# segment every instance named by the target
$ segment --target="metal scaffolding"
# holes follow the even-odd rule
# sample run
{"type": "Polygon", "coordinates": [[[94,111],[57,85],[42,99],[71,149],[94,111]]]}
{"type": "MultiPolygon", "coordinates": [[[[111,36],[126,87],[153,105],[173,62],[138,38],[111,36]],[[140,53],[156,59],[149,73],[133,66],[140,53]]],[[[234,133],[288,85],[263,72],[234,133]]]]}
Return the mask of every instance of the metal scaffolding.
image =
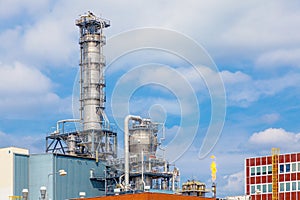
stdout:
{"type": "Polygon", "coordinates": [[[58,151],[65,154],[86,156],[104,160],[111,158],[116,158],[117,154],[117,134],[111,127],[108,119],[104,111],[106,98],[105,93],[105,79],[104,74],[105,62],[105,58],[103,54],[103,47],[106,43],[106,39],[103,33],[103,29],[110,27],[110,21],[96,17],[93,13],[89,12],[87,14],[81,15],[79,19],[76,20],[76,24],[79,28],[80,32],[80,37],[79,41],[80,47],[80,78],[79,82],[80,86],[80,119],[62,120],[58,122],[57,129],[54,133],[46,137],[46,152],[56,152],[58,151]],[[77,131],[66,132],[58,125],[70,122],[79,122],[81,125],[77,131]]]}

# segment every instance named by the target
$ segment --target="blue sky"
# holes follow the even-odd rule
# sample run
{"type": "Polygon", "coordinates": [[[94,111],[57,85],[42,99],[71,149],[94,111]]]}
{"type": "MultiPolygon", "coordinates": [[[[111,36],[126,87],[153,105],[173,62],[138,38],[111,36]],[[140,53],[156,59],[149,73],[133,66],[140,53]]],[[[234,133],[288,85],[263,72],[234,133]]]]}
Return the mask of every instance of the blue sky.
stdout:
{"type": "MultiPolygon", "coordinates": [[[[122,106],[119,101],[114,101],[113,97],[121,97],[114,92],[121,88],[123,81],[134,81],[138,72],[143,77],[138,79],[139,87],[131,92],[127,107],[131,113],[148,117],[149,113],[156,120],[166,122],[166,146],[172,142],[181,126],[180,121],[186,115],[191,117],[190,112],[199,109],[199,128],[195,138],[190,138],[192,143],[188,149],[182,151],[176,163],[182,171],[183,181],[188,178],[195,178],[210,184],[210,158],[198,159],[198,155],[204,136],[208,129],[212,111],[212,98],[209,86],[221,77],[226,93],[226,117],[223,129],[216,145],[211,153],[216,156],[218,172],[217,177],[219,195],[223,196],[244,193],[244,161],[246,157],[270,154],[271,147],[280,147],[282,153],[299,151],[300,125],[300,101],[300,36],[299,32],[300,16],[300,2],[295,0],[287,1],[248,1],[226,0],[221,2],[216,0],[210,1],[141,1],[68,1],[0,0],[0,147],[13,146],[29,148],[32,153],[42,152],[45,148],[45,135],[53,130],[57,120],[73,117],[72,107],[73,87],[78,69],[79,58],[78,31],[74,21],[81,15],[91,9],[96,15],[105,17],[111,21],[111,27],[105,30],[108,46],[105,54],[109,65],[106,72],[107,84],[107,114],[111,121],[116,123],[118,116],[113,113],[114,109],[118,111],[122,106]],[[151,27],[160,30],[168,30],[190,38],[205,49],[201,54],[210,57],[219,70],[212,70],[199,66],[202,77],[194,71],[187,61],[177,55],[155,49],[144,49],[126,54],[113,61],[114,48],[119,48],[116,44],[109,46],[128,31],[145,29],[151,27]],[[193,107],[192,103],[186,104],[185,93],[189,87],[197,99],[198,107],[193,107]],[[182,83],[182,88],[177,88],[177,83],[182,83]],[[143,85],[152,81],[154,84],[143,85]],[[181,81],[177,76],[184,77],[181,81]],[[184,86],[185,80],[189,86],[184,86]],[[181,109],[187,109],[185,114],[181,109]]],[[[140,39],[131,35],[130,40],[124,40],[120,46],[124,48],[137,43],[140,39]]],[[[176,40],[170,45],[175,48],[182,44],[176,40]]],[[[162,43],[166,40],[156,39],[162,43]]],[[[121,142],[122,132],[119,132],[121,142]]]]}

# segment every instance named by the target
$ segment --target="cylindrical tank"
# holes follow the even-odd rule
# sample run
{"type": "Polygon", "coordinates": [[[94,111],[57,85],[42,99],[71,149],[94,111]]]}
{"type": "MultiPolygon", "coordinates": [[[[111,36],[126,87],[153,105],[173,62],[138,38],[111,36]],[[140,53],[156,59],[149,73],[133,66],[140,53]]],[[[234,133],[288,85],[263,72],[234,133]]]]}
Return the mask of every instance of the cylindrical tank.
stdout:
{"type": "Polygon", "coordinates": [[[67,143],[68,149],[68,153],[71,155],[76,155],[76,136],[72,134],[71,133],[68,137],[67,143]]]}
{"type": "Polygon", "coordinates": [[[140,155],[143,150],[145,156],[149,158],[149,155],[155,155],[157,148],[158,143],[157,138],[157,129],[150,124],[142,123],[141,125],[137,125],[133,126],[133,128],[129,130],[130,134],[129,139],[129,149],[130,155],[140,155]]]}

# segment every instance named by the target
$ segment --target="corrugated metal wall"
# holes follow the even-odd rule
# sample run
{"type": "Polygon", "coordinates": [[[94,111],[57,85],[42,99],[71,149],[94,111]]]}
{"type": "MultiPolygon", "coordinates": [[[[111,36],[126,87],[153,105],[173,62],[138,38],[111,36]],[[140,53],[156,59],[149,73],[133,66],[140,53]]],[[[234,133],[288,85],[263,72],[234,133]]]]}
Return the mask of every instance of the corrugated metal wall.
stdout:
{"type": "MultiPolygon", "coordinates": [[[[48,182],[48,174],[52,173],[53,171],[53,157],[55,157],[51,154],[40,154],[42,155],[36,154],[32,154],[34,155],[30,155],[29,160],[29,199],[39,199],[40,195],[40,187],[42,186],[46,186],[49,193],[50,195],[52,192],[53,187],[47,186],[48,182]]],[[[51,184],[50,179],[49,184],[50,185],[51,184]]]]}
{"type": "Polygon", "coordinates": [[[49,200],[62,200],[71,198],[75,198],[79,197],[79,192],[86,192],[87,197],[99,196],[104,195],[104,191],[94,187],[102,187],[90,181],[90,171],[93,170],[95,174],[98,174],[99,176],[103,176],[105,167],[101,162],[96,163],[94,159],[76,157],[64,155],[42,154],[39,155],[30,155],[29,162],[29,195],[30,199],[38,199],[40,196],[40,186],[47,186],[48,196],[49,200]],[[57,173],[59,169],[64,169],[67,173],[67,175],[62,177],[57,173]]]}
{"type": "Polygon", "coordinates": [[[64,169],[68,174],[64,177],[60,177],[59,175],[55,176],[56,180],[56,186],[55,188],[56,192],[56,196],[55,200],[60,200],[70,198],[75,198],[79,196],[79,192],[86,192],[86,196],[89,197],[104,195],[104,191],[100,191],[99,189],[95,188],[95,186],[100,186],[92,183],[90,179],[90,171],[93,170],[95,174],[98,174],[99,176],[103,176],[105,167],[102,163],[96,163],[94,159],[83,158],[59,155],[55,157],[56,171],[60,169],[64,169]]]}
{"type": "Polygon", "coordinates": [[[14,192],[13,192],[15,196],[21,196],[22,194],[22,190],[26,188],[27,190],[29,187],[29,164],[29,157],[28,155],[14,154],[14,192]]]}

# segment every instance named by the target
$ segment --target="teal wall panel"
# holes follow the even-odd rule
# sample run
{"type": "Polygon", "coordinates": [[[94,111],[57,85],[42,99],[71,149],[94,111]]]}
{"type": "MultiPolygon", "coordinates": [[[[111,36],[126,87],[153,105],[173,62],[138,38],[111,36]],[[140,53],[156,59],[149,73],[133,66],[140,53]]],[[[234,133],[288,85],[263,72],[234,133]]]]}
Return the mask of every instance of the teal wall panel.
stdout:
{"type": "Polygon", "coordinates": [[[55,157],[51,154],[34,154],[29,156],[29,198],[32,199],[39,199],[40,195],[40,187],[43,186],[47,187],[47,190],[50,195],[52,192],[52,188],[47,185],[51,184],[50,181],[51,177],[49,177],[49,182],[48,179],[48,175],[52,173],[53,171],[53,157],[55,157]]]}
{"type": "Polygon", "coordinates": [[[90,179],[90,172],[91,170],[98,174],[103,176],[105,167],[101,162],[96,163],[94,159],[83,158],[67,156],[57,156],[55,161],[57,170],[64,169],[68,173],[66,177],[61,177],[57,175],[53,178],[56,178],[55,183],[56,181],[55,187],[56,195],[57,195],[55,199],[63,199],[79,197],[79,192],[85,192],[87,197],[100,196],[104,195],[104,190],[100,191],[97,187],[96,189],[90,179]]]}
{"type": "Polygon", "coordinates": [[[21,196],[22,194],[22,190],[24,189],[28,189],[29,187],[29,156],[25,155],[18,154],[14,154],[14,189],[13,187],[14,192],[13,192],[15,196],[21,196]]]}
{"type": "Polygon", "coordinates": [[[38,155],[30,155],[29,162],[29,195],[30,199],[38,199],[40,196],[40,186],[47,186],[48,196],[48,200],[62,200],[79,197],[79,192],[86,192],[86,197],[103,196],[104,194],[104,183],[96,184],[90,180],[90,173],[91,169],[97,176],[104,176],[105,165],[101,162],[96,163],[94,159],[77,157],[64,155],[46,154],[42,154],[38,155]],[[59,176],[58,170],[63,169],[67,172],[67,176],[59,176]]]}

